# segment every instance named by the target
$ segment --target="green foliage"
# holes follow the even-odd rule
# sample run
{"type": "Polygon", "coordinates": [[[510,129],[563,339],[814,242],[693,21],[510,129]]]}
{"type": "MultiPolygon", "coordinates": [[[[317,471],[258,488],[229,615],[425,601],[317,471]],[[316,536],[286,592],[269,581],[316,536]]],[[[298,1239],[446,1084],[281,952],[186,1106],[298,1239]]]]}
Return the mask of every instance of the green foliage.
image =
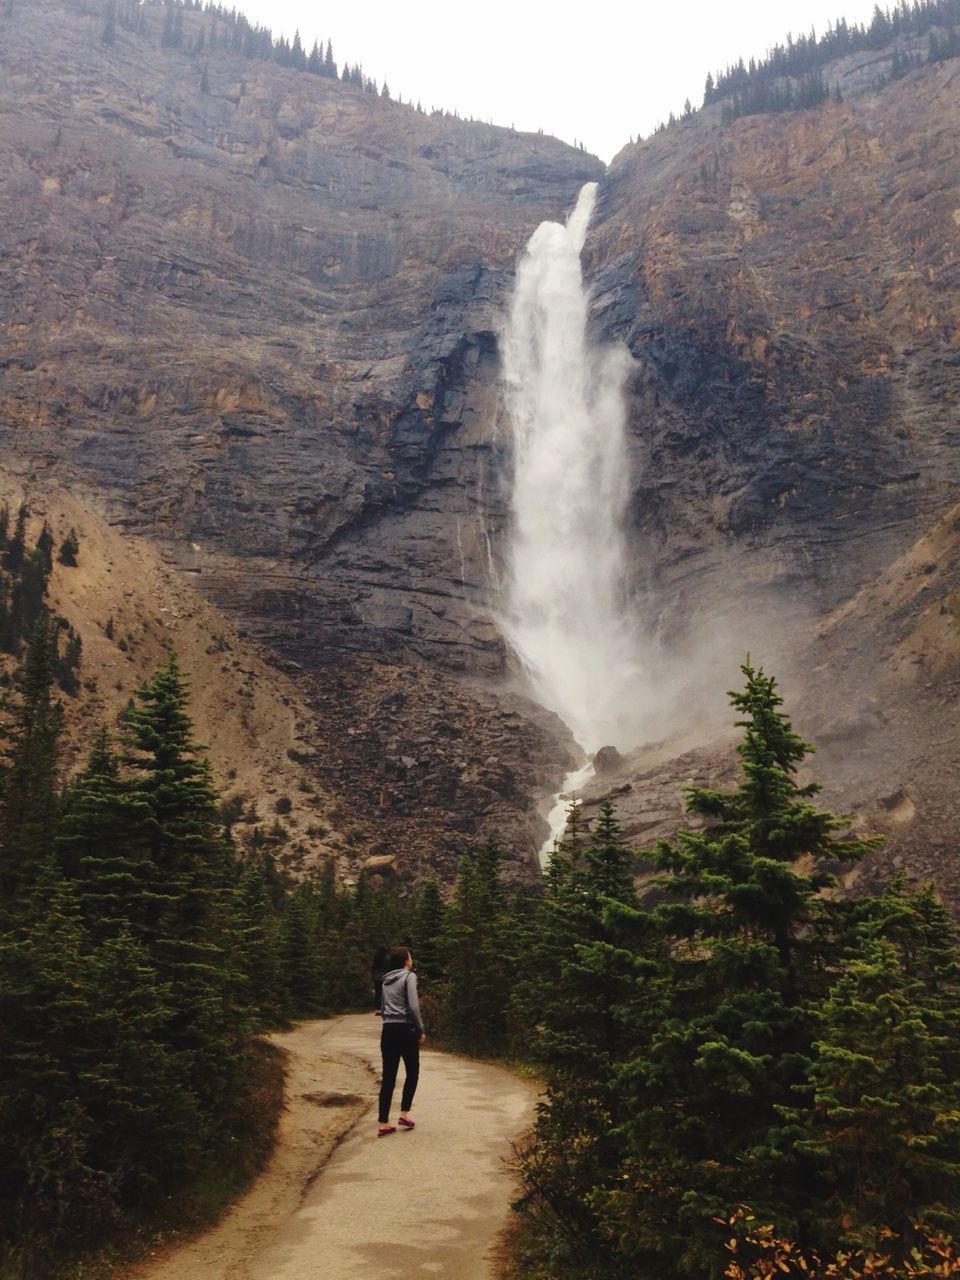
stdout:
{"type": "Polygon", "coordinates": [[[576,807],[538,889],[507,886],[496,840],[465,853],[449,901],[432,880],[412,900],[371,876],[340,886],[331,864],[291,888],[281,878],[266,846],[240,855],[224,829],[244,808],[217,797],[187,710],[188,689],[173,654],[125,711],[118,743],[101,730],[85,767],[62,789],[57,754],[61,714],[55,695],[56,632],[44,614],[34,627],[21,671],[0,719],[0,1247],[46,1276],[66,1243],[86,1245],[190,1193],[191,1179],[231,1178],[238,1137],[248,1133],[263,1067],[252,1033],[289,1018],[371,1005],[370,959],[378,943],[410,945],[423,976],[426,1025],[454,1048],[534,1062],[545,1080],[533,1143],[520,1157],[530,1270],[539,1277],[663,1279],[747,1275],[747,1241],[732,1261],[724,1226],[745,1202],[759,1215],[755,1261],[821,1257],[881,1255],[904,1274],[935,1231],[960,1229],[960,967],[955,929],[931,891],[909,894],[895,881],[881,898],[834,900],[828,866],[860,857],[875,842],[853,839],[839,818],[816,807],[817,785],[798,776],[811,749],[792,729],[774,680],[746,664],[744,688],[730,695],[741,730],[739,781],[731,790],[689,788],[686,802],[701,824],[643,855],[660,873],[650,901],[637,897],[634,860],[608,803],[587,823],[576,807]]]}
{"type": "Polygon", "coordinates": [[[828,1189],[817,1216],[819,1233],[859,1247],[879,1248],[878,1224],[891,1228],[900,1240],[910,1242],[913,1222],[919,1220],[954,1233],[960,1230],[960,1052],[955,1033],[960,997],[957,934],[944,909],[929,890],[906,896],[896,882],[880,901],[864,905],[851,948],[851,958],[818,1011],[816,1055],[809,1075],[814,1095],[797,1117],[805,1131],[797,1146],[815,1157],[828,1189]]]}
{"type": "Polygon", "coordinates": [[[39,554],[44,574],[44,581],[53,568],[53,556],[54,538],[45,520],[36,544],[36,550],[39,554]]]}
{"type": "Polygon", "coordinates": [[[818,786],[796,778],[810,747],[792,731],[774,681],[746,664],[744,689],[730,695],[742,729],[741,780],[732,791],[690,788],[687,807],[705,822],[645,855],[661,872],[653,905],[632,901],[628,862],[618,855],[611,813],[601,814],[588,843],[576,828],[549,869],[536,956],[545,978],[538,1056],[548,1083],[533,1146],[522,1158],[532,1269],[542,1277],[722,1277],[730,1261],[715,1225],[745,1201],[784,1238],[798,1239],[828,1255],[842,1246],[871,1247],[886,1223],[890,1253],[907,1258],[916,1220],[955,1230],[960,1192],[960,1060],[951,1031],[960,1013],[956,938],[933,894],[904,895],[896,885],[882,898],[837,904],[821,892],[833,883],[823,864],[860,857],[875,842],[851,839],[839,818],[814,806],[818,786]]]}
{"type": "Polygon", "coordinates": [[[412,928],[418,974],[429,983],[438,981],[444,977],[443,955],[444,949],[443,943],[446,920],[446,910],[439,883],[431,877],[421,887],[417,901],[412,928]]]}
{"type": "Polygon", "coordinates": [[[106,729],[99,730],[88,764],[64,792],[54,845],[61,868],[72,884],[81,914],[92,937],[106,939],[128,930],[138,940],[148,941],[154,926],[158,871],[151,854],[151,840],[156,823],[150,802],[123,776],[106,729]]]}
{"type": "Polygon", "coordinates": [[[54,642],[45,618],[35,625],[14,697],[6,704],[3,730],[7,742],[0,758],[0,922],[9,914],[15,915],[20,902],[32,891],[50,850],[57,813],[57,748],[62,725],[62,709],[52,693],[54,642]]]}
{"type": "Polygon", "coordinates": [[[441,948],[443,979],[431,997],[431,1017],[449,1046],[488,1055],[504,1052],[507,1042],[507,1012],[511,983],[511,971],[508,938],[507,894],[501,879],[501,853],[496,840],[491,837],[462,857],[453,896],[446,910],[441,948]]]}
{"type": "Polygon", "coordinates": [[[337,70],[330,41],[326,45],[326,55],[322,53],[322,42],[316,43],[310,57],[305,54],[298,31],[292,42],[282,36],[275,39],[268,28],[252,23],[242,14],[208,0],[205,6],[190,0],[164,0],[162,23],[156,24],[147,20],[145,11],[158,5],[147,6],[128,0],[109,0],[101,38],[106,45],[114,42],[117,28],[122,28],[140,35],[158,36],[161,48],[194,53],[222,50],[250,59],[270,61],[318,76],[337,78],[337,70]]]}
{"type": "Polygon", "coordinates": [[[65,621],[60,618],[55,626],[51,623],[46,604],[49,577],[53,567],[53,537],[45,521],[35,547],[29,554],[26,549],[26,522],[29,514],[25,505],[20,505],[13,534],[8,536],[9,514],[6,507],[0,508],[0,649],[9,654],[19,656],[26,641],[42,623],[50,629],[53,647],[52,662],[57,683],[66,693],[75,694],[79,686],[79,668],[82,650],[81,639],[65,621]],[[61,631],[64,646],[61,652],[61,631]]]}
{"type": "Polygon", "coordinates": [[[401,933],[401,908],[394,893],[362,883],[356,889],[340,888],[329,871],[289,892],[267,854],[244,862],[223,836],[221,806],[187,712],[187,687],[173,654],[127,709],[119,746],[101,729],[85,768],[61,791],[57,752],[62,712],[54,696],[55,638],[44,617],[34,630],[14,692],[3,708],[0,742],[0,1089],[0,1251],[26,1275],[54,1275],[63,1252],[89,1247],[144,1217],[163,1218],[173,1197],[201,1212],[196,1188],[234,1187],[246,1166],[242,1141],[261,1158],[269,1142],[259,1115],[272,1115],[267,1099],[252,1096],[264,1079],[253,1030],[322,1010],[369,1004],[368,956],[382,936],[401,933]]]}
{"type": "Polygon", "coordinates": [[[617,1070],[635,1040],[628,1014],[635,986],[648,961],[642,951],[621,946],[617,913],[637,909],[632,869],[633,859],[624,845],[613,806],[606,802],[586,837],[576,808],[571,812],[564,841],[554,853],[547,874],[546,892],[537,916],[531,958],[517,992],[533,1034],[528,1050],[544,1071],[546,1089],[537,1124],[536,1141],[521,1164],[527,1192],[520,1202],[550,1242],[549,1256],[557,1274],[590,1274],[607,1255],[603,1227],[590,1197],[617,1161],[617,1128],[623,1120],[617,1070]]]}
{"type": "MultiPolygon", "coordinates": [[[[13,534],[5,540],[2,568],[15,577],[21,572],[26,554],[26,523],[28,512],[25,504],[21,504],[18,509],[16,521],[13,534]]],[[[4,523],[6,527],[7,522],[5,517],[4,523]]]]}

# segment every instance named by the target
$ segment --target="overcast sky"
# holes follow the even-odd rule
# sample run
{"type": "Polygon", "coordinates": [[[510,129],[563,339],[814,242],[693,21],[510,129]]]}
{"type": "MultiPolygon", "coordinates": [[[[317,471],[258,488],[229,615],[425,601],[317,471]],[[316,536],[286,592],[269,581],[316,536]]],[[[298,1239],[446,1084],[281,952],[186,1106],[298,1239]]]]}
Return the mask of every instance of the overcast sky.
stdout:
{"type": "Polygon", "coordinates": [[[298,27],[308,52],[314,38],[332,39],[336,61],[362,64],[365,74],[388,84],[392,95],[503,125],[554,134],[569,142],[579,141],[607,162],[633,136],[648,134],[673,111],[679,115],[688,96],[696,108],[701,104],[706,73],[751,56],[761,57],[772,44],[815,27],[819,36],[829,20],[870,21],[875,0],[663,0],[655,6],[637,0],[627,3],[598,0],[574,7],[542,6],[526,0],[484,0],[480,4],[454,0],[374,0],[237,0],[237,8],[253,21],[290,37],[298,27]]]}

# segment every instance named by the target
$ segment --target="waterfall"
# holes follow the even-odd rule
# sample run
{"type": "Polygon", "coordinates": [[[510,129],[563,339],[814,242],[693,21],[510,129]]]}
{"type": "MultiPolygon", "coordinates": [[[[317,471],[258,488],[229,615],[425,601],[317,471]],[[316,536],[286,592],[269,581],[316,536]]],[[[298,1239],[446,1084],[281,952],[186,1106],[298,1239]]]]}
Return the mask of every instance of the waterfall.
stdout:
{"type": "Polygon", "coordinates": [[[559,715],[588,754],[609,743],[625,749],[636,745],[640,675],[635,636],[627,612],[625,589],[626,548],[623,527],[629,490],[625,434],[624,384],[630,368],[630,354],[621,346],[591,344],[587,337],[588,295],[582,279],[580,256],[596,197],[597,183],[586,184],[566,225],[545,221],[534,232],[518,265],[514,295],[502,338],[505,403],[513,434],[511,524],[499,623],[526,672],[537,700],[559,715]]]}

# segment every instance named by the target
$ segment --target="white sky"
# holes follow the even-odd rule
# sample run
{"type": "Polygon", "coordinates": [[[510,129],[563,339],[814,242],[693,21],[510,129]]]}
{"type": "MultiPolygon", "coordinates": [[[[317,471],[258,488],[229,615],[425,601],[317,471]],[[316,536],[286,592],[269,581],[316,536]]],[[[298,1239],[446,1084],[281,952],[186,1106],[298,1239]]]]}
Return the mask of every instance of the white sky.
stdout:
{"type": "Polygon", "coordinates": [[[673,111],[679,115],[688,95],[695,108],[701,105],[705,75],[743,58],[762,57],[770,46],[815,27],[820,36],[830,19],[869,22],[876,0],[660,0],[658,4],[596,0],[591,4],[542,6],[522,0],[339,0],[322,5],[312,0],[236,0],[237,8],[250,19],[290,38],[298,27],[308,52],[315,37],[332,39],[336,62],[362,63],[365,74],[389,85],[392,97],[419,100],[425,108],[439,107],[521,130],[542,130],[570,142],[579,141],[607,162],[633,136],[648,134],[673,111]]]}

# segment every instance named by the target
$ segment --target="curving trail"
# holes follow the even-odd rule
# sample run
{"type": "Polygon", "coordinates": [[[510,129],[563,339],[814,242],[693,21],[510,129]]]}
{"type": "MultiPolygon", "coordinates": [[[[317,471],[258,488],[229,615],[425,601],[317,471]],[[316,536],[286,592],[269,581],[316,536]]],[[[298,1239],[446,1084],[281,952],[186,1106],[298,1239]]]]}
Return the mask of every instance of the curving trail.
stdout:
{"type": "MultiPolygon", "coordinates": [[[[353,1015],[307,1024],[274,1039],[288,1052],[287,1101],[275,1154],[257,1183],[216,1228],[133,1269],[128,1280],[408,1280],[417,1277],[454,1277],[458,1280],[492,1280],[491,1254],[508,1219],[513,1186],[508,1165],[512,1142],[532,1121],[536,1090],[502,1069],[427,1049],[422,1052],[421,1079],[413,1110],[416,1130],[376,1138],[376,1095],[379,1067],[379,1020],[370,1015],[353,1015]]],[[[399,1103],[399,1081],[392,1120],[399,1103]]]]}

